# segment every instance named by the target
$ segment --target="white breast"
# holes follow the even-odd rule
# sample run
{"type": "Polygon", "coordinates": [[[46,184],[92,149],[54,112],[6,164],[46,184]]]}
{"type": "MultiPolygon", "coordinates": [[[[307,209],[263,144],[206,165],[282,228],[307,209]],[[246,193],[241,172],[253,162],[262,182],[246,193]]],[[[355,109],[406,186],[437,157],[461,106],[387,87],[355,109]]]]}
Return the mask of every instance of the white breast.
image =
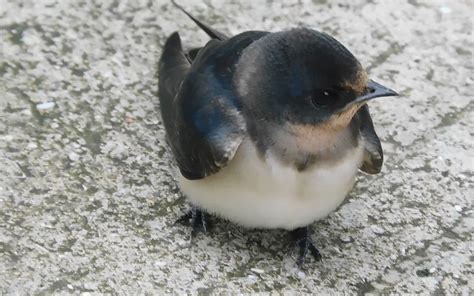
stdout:
{"type": "Polygon", "coordinates": [[[292,167],[282,165],[271,154],[264,159],[259,158],[255,146],[246,140],[239,148],[234,158],[229,164],[216,174],[201,180],[190,181],[180,176],[179,181],[182,190],[192,203],[210,212],[247,227],[292,229],[307,225],[326,216],[340,205],[353,185],[356,173],[363,158],[363,148],[359,147],[335,165],[321,166],[316,165],[300,173],[292,167]]]}

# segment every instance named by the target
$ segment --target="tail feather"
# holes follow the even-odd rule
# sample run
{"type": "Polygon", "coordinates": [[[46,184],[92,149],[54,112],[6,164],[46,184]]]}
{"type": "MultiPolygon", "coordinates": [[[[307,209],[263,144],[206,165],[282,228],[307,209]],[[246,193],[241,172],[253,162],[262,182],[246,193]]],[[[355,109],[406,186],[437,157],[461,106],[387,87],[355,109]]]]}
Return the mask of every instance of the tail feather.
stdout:
{"type": "Polygon", "coordinates": [[[178,4],[173,0],[171,0],[174,6],[175,6],[179,9],[189,17],[203,30],[213,39],[224,40],[228,39],[228,37],[224,34],[218,31],[203,23],[197,19],[183,8],[183,7],[178,4]]]}

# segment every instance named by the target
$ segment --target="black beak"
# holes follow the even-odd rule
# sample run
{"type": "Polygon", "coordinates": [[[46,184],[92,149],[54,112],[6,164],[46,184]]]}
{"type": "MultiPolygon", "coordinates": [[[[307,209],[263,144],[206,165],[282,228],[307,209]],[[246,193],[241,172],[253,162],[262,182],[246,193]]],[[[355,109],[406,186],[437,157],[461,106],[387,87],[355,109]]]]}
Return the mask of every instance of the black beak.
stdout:
{"type": "Polygon", "coordinates": [[[368,92],[365,94],[361,96],[356,98],[352,103],[358,103],[370,100],[378,97],[397,96],[398,96],[398,93],[372,80],[369,80],[368,85],[368,92]]]}

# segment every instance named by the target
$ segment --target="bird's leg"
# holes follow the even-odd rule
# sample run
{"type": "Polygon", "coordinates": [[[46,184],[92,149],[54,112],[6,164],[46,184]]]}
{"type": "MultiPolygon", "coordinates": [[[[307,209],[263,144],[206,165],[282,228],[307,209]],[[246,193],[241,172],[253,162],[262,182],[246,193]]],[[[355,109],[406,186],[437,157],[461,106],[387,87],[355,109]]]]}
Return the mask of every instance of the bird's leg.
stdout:
{"type": "Polygon", "coordinates": [[[199,231],[201,231],[205,234],[206,234],[209,228],[210,217],[209,214],[202,210],[197,208],[194,205],[191,211],[191,218],[192,232],[190,236],[195,237],[199,231]]]}
{"type": "Polygon", "coordinates": [[[314,245],[312,240],[309,234],[309,227],[301,227],[291,231],[291,234],[296,245],[299,250],[297,264],[301,268],[303,264],[308,251],[310,251],[312,256],[314,257],[316,261],[320,261],[322,257],[318,250],[314,245]]]}
{"type": "Polygon", "coordinates": [[[190,225],[192,228],[191,236],[195,238],[196,234],[201,231],[206,234],[210,227],[210,215],[204,211],[195,206],[192,206],[191,210],[178,219],[176,222],[185,225],[190,225]]]}

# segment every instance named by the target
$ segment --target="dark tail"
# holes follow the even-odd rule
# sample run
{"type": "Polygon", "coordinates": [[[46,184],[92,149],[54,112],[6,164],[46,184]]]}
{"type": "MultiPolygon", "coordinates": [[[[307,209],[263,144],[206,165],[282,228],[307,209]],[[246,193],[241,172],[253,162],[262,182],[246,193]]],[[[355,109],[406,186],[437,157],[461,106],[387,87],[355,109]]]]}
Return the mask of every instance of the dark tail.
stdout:
{"type": "Polygon", "coordinates": [[[178,4],[173,0],[171,0],[172,3],[189,17],[203,30],[213,39],[224,40],[228,39],[228,37],[224,34],[212,28],[198,20],[192,15],[186,11],[183,7],[178,4]]]}

